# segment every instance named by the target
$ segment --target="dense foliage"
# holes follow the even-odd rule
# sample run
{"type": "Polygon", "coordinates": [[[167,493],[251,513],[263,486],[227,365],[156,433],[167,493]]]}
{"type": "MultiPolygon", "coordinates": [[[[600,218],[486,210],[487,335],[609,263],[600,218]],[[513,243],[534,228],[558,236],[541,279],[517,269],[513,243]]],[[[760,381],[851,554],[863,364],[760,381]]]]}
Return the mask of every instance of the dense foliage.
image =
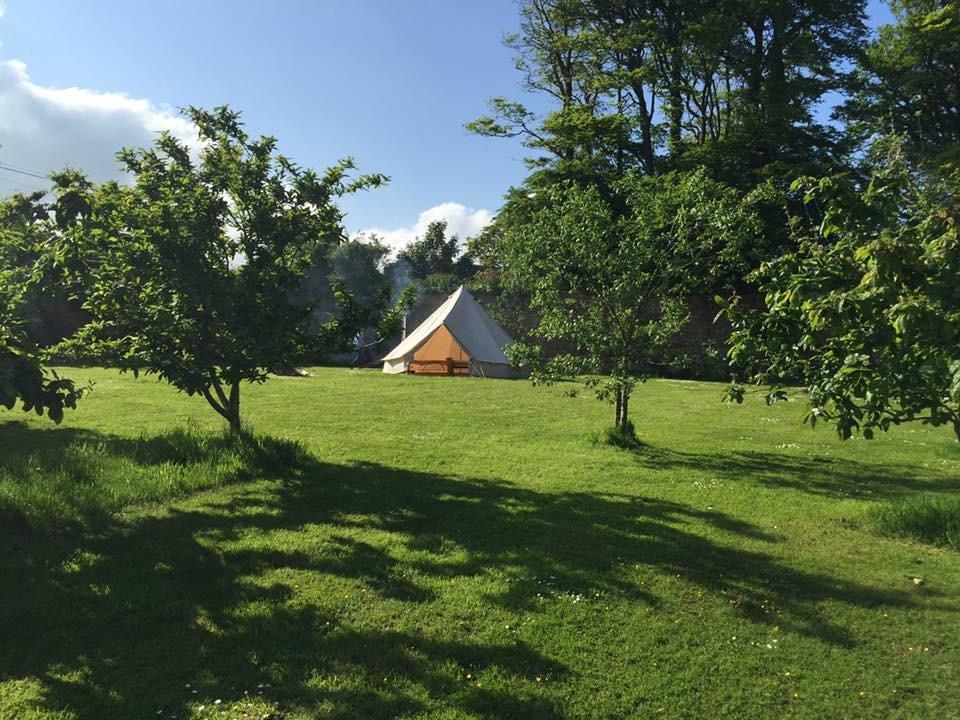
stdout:
{"type": "MultiPolygon", "coordinates": [[[[390,249],[375,235],[362,235],[344,241],[332,249],[321,247],[312,261],[312,266],[294,296],[295,303],[312,307],[311,327],[320,331],[331,319],[351,317],[350,325],[362,330],[355,339],[358,348],[375,346],[386,338],[398,336],[402,327],[402,317],[416,298],[416,292],[408,278],[398,271],[398,263],[389,261],[390,249]],[[369,337],[371,329],[375,337],[369,337]]],[[[344,349],[335,344],[329,349],[337,351],[344,349]]],[[[326,359],[322,354],[316,359],[326,359]]]]}
{"type": "Polygon", "coordinates": [[[64,408],[73,408],[83,392],[83,388],[77,388],[72,380],[60,377],[56,372],[42,368],[38,350],[24,339],[23,330],[9,319],[0,319],[0,406],[12,409],[19,403],[24,411],[33,411],[40,415],[46,413],[56,424],[62,420],[64,408]]]}
{"type": "Polygon", "coordinates": [[[498,97],[491,101],[492,112],[467,126],[482,135],[521,137],[536,154],[529,163],[564,177],[618,176],[628,168],[647,174],[704,164],[725,182],[748,188],[767,176],[789,180],[800,170],[811,172],[831,167],[843,150],[838,134],[814,118],[815,105],[829,92],[843,89],[846,77],[837,68],[857,55],[865,37],[864,0],[768,0],[761,2],[702,0],[524,0],[521,4],[521,29],[506,41],[515,52],[526,88],[548,99],[553,109],[540,116],[522,104],[498,97]]]}
{"type": "Polygon", "coordinates": [[[32,311],[45,296],[56,293],[57,286],[48,264],[44,262],[44,251],[50,240],[50,232],[44,225],[45,208],[42,202],[43,192],[29,197],[16,196],[0,204],[0,406],[12,409],[19,403],[23,410],[47,415],[58,424],[62,418],[64,409],[74,407],[82,392],[72,381],[43,368],[39,349],[27,330],[32,311]]]}
{"type": "MultiPolygon", "coordinates": [[[[811,405],[808,421],[833,420],[842,438],[860,430],[865,437],[905,421],[952,425],[960,441],[960,246],[957,229],[960,187],[960,74],[960,18],[956,4],[908,0],[893,3],[897,24],[882,26],[855,69],[852,98],[838,112],[855,138],[869,143],[856,172],[797,180],[794,187],[802,193],[807,207],[790,223],[796,249],[761,266],[754,276],[763,296],[760,310],[731,309],[738,328],[731,339],[731,357],[751,382],[770,385],[769,399],[783,398],[785,383],[799,383],[807,389],[811,405]]],[[[731,396],[741,399],[744,386],[734,385],[731,396]]]]}
{"type": "MultiPolygon", "coordinates": [[[[897,144],[882,143],[889,154],[862,190],[843,176],[799,180],[796,185],[821,221],[797,217],[792,226],[798,250],[763,264],[755,274],[765,306],[758,310],[732,310],[738,326],[731,339],[731,358],[756,383],[772,385],[771,399],[784,397],[783,384],[798,383],[807,389],[812,407],[807,419],[834,421],[842,438],[858,430],[870,438],[875,429],[887,430],[890,425],[917,419],[934,425],[951,424],[960,441],[960,173],[956,171],[932,178],[919,177],[904,163],[897,144]]],[[[734,386],[733,397],[742,398],[743,386],[734,386]]]]}
{"type": "MultiPolygon", "coordinates": [[[[799,382],[808,389],[814,406],[809,418],[835,420],[842,437],[912,419],[954,424],[960,438],[960,362],[957,347],[956,169],[960,154],[959,18],[956,2],[895,0],[895,23],[868,37],[862,1],[670,2],[639,3],[634,0],[523,0],[520,32],[508,38],[527,89],[547,100],[546,114],[500,97],[491,102],[493,112],[467,126],[479,135],[520,138],[535,153],[528,161],[532,172],[521,187],[511,190],[495,224],[473,243],[487,287],[532,298],[544,341],[564,339],[587,361],[583,370],[608,375],[620,406],[635,369],[669,361],[670,343],[686,316],[681,298],[696,290],[725,292],[707,272],[674,286],[666,279],[652,295],[638,290],[650,282],[650,245],[634,243],[623,227],[616,199],[630,174],[667,178],[660,192],[669,198],[675,172],[691,168],[738,191],[729,200],[750,201],[762,226],[748,243],[737,224],[721,224],[702,249],[708,257],[715,241],[727,249],[724,280],[738,291],[730,313],[736,324],[728,356],[750,382],[772,385],[770,398],[781,397],[785,383],[799,382]],[[823,124],[818,104],[830,93],[845,93],[846,101],[835,111],[844,128],[823,124]],[[617,313],[622,309],[636,335],[626,341],[617,313]]],[[[679,259],[666,252],[656,273],[679,259]]],[[[667,216],[684,217],[669,201],[667,216]]]]}

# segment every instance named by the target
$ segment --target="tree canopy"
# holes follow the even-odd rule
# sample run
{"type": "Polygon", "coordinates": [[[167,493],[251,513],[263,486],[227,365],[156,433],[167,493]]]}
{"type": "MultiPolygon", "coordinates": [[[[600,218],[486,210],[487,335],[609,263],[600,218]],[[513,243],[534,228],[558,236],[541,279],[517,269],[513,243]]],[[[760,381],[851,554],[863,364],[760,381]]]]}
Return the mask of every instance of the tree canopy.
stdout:
{"type": "Polygon", "coordinates": [[[447,237],[447,222],[442,220],[429,223],[423,237],[418,237],[398,253],[397,260],[398,265],[406,265],[412,278],[418,281],[424,291],[445,294],[453,292],[462,282],[473,274],[475,270],[472,255],[468,252],[461,252],[460,239],[456,234],[447,237]]]}
{"type": "MultiPolygon", "coordinates": [[[[668,358],[666,338],[678,331],[685,317],[683,300],[694,290],[667,272],[695,257],[682,245],[658,245],[656,232],[669,236],[685,216],[675,191],[723,217],[750,202],[749,243],[736,223],[722,223],[693,243],[707,257],[724,247],[725,282],[740,294],[729,310],[736,324],[728,355],[751,382],[772,385],[771,398],[781,397],[783,384],[799,381],[813,400],[811,419],[834,419],[842,437],[912,419],[955,424],[957,397],[956,317],[957,258],[954,250],[960,135],[957,79],[960,20],[956,2],[894,0],[895,23],[868,37],[862,0],[773,0],[761,2],[594,0],[522,0],[520,31],[508,38],[526,89],[547,98],[550,109],[542,115],[515,101],[494,97],[490,113],[467,126],[485,136],[518,137],[533,151],[524,185],[509,191],[504,209],[475,245],[487,284],[530,295],[544,337],[573,342],[588,371],[606,374],[623,405],[639,366],[668,358]],[[641,214],[624,177],[670,178],[644,201],[650,209],[641,214]],[[730,191],[725,211],[689,191],[709,179],[730,191]],[[819,121],[818,105],[832,92],[848,98],[835,112],[843,128],[819,121]],[[637,213],[651,232],[625,220],[637,213]]],[[[720,291],[722,283],[701,272],[696,292],[720,291]]]]}
{"type": "MultiPolygon", "coordinates": [[[[833,421],[841,438],[859,431],[866,437],[908,420],[952,425],[960,440],[960,358],[957,351],[960,328],[960,247],[957,230],[960,177],[960,73],[960,17],[956,3],[899,0],[892,5],[898,22],[881,27],[855,66],[851,97],[838,111],[854,141],[864,149],[856,167],[847,172],[797,179],[793,190],[803,198],[804,205],[788,223],[794,249],[761,265],[752,276],[760,291],[760,307],[749,309],[734,301],[729,312],[735,323],[729,356],[742,372],[741,380],[768,386],[768,400],[785,397],[785,385],[798,384],[806,389],[811,405],[807,421],[833,421]]],[[[736,383],[729,395],[742,400],[745,387],[736,383]]]]}
{"type": "Polygon", "coordinates": [[[507,37],[527,89],[549,99],[554,109],[539,116],[520,103],[500,97],[491,100],[491,113],[467,125],[470,130],[486,136],[520,137],[536,154],[529,160],[531,167],[567,178],[616,177],[628,169],[647,174],[700,166],[708,166],[717,178],[735,186],[748,188],[771,176],[787,183],[798,173],[829,169],[843,152],[842,137],[815,119],[815,107],[827,93],[845,88],[846,74],[839,69],[857,56],[866,37],[864,0],[767,0],[763,2],[700,0],[523,0],[519,33],[507,37]]]}
{"type": "Polygon", "coordinates": [[[881,135],[895,135],[900,138],[903,151],[915,162],[920,161],[960,163],[960,4],[953,2],[944,3],[931,0],[896,0],[891,4],[898,22],[880,27],[876,38],[868,45],[856,69],[851,97],[837,112],[847,122],[848,130],[862,140],[870,141],[881,135]]]}
{"type": "Polygon", "coordinates": [[[531,306],[540,316],[537,334],[544,339],[567,342],[572,350],[538,363],[540,346],[518,345],[511,350],[514,360],[535,367],[535,379],[549,380],[559,375],[598,374],[606,378],[597,384],[600,396],[615,400],[617,427],[624,433],[628,428],[628,402],[636,380],[643,380],[663,358],[671,339],[688,318],[687,298],[697,289],[737,277],[745,269],[740,266],[744,246],[753,241],[760,228],[756,214],[740,200],[736,191],[712,180],[701,171],[644,178],[630,173],[614,185],[612,195],[604,195],[599,189],[566,182],[534,196],[511,210],[527,217],[506,231],[503,243],[507,263],[531,294],[531,306]]]}

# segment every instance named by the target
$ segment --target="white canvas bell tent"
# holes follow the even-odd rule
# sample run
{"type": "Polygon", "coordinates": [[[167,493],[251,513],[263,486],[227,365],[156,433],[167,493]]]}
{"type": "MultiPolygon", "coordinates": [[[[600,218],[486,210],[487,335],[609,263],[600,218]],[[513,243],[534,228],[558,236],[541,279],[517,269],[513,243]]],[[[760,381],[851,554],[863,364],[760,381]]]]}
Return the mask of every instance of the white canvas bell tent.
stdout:
{"type": "Polygon", "coordinates": [[[510,365],[502,350],[513,342],[509,335],[497,324],[462,285],[430,316],[384,357],[383,372],[388,373],[408,373],[430,375],[469,375],[500,378],[522,377],[522,372],[510,365]]]}

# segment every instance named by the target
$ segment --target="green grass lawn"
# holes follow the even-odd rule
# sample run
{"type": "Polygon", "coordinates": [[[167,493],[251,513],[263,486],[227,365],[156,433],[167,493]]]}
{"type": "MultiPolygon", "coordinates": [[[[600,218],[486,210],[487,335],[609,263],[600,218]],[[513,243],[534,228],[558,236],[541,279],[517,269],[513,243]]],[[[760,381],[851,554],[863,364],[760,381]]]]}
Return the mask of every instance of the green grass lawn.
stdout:
{"type": "Polygon", "coordinates": [[[219,434],[220,422],[202,400],[181,395],[156,380],[78,368],[67,375],[97,385],[58,429],[46,420],[0,410],[0,718],[617,718],[960,718],[960,553],[875,534],[869,519],[878,504],[918,493],[956,495],[960,489],[960,451],[949,430],[910,426],[870,441],[839,442],[831,430],[801,427],[799,402],[769,408],[757,397],[740,406],[721,405],[718,384],[656,380],[640,387],[630,407],[645,449],[635,453],[590,443],[588,435],[608,424],[613,411],[586,393],[568,398],[569,385],[535,389],[525,382],[395,376],[321,368],[312,379],[276,378],[244,392],[246,419],[263,438],[260,447],[239,455],[219,434]]]}

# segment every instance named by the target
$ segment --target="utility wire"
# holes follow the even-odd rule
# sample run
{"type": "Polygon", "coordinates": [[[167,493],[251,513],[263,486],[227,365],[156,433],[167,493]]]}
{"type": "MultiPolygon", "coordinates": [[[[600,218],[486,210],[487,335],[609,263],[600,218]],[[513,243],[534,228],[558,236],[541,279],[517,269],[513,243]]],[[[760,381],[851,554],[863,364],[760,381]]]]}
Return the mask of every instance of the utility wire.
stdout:
{"type": "Polygon", "coordinates": [[[49,180],[48,177],[40,174],[24,170],[16,169],[16,168],[0,164],[0,170],[3,170],[45,180],[49,180]]]}

